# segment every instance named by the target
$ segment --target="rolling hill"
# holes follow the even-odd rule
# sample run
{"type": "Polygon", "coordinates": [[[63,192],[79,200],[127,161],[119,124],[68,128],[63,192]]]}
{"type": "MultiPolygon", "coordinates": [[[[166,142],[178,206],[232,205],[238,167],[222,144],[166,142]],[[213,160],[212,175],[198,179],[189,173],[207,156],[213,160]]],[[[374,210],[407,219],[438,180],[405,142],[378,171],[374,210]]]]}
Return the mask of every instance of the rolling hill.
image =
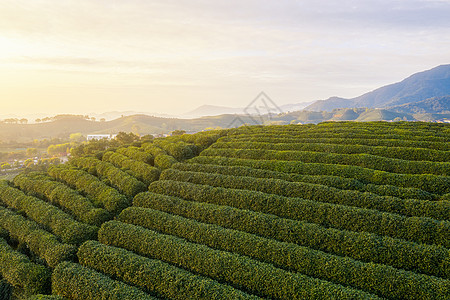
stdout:
{"type": "MultiPolygon", "coordinates": [[[[337,108],[357,108],[361,107],[374,108],[384,108],[418,102],[433,97],[438,97],[450,95],[450,65],[442,65],[429,70],[414,74],[400,82],[388,85],[354,98],[348,99],[336,97],[332,97],[326,100],[319,100],[305,108],[306,110],[317,111],[331,111],[337,108]]],[[[432,113],[438,113],[436,110],[432,113]]]]}

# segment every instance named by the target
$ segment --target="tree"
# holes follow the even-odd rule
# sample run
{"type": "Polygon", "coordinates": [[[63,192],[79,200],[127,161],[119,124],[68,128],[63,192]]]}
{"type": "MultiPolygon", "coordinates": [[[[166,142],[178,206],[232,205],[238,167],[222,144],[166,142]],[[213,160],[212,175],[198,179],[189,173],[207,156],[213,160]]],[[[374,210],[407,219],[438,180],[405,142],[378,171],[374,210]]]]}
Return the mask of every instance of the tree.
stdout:
{"type": "Polygon", "coordinates": [[[19,119],[15,118],[9,118],[4,120],[5,123],[16,124],[18,123],[19,119]]]}
{"type": "Polygon", "coordinates": [[[85,141],[85,137],[81,134],[83,133],[73,133],[71,134],[70,135],[70,141],[72,142],[79,143],[85,141]]]}
{"type": "Polygon", "coordinates": [[[100,122],[105,122],[107,120],[104,118],[102,118],[101,117],[100,122]]]}
{"type": "Polygon", "coordinates": [[[61,153],[66,153],[67,149],[70,147],[70,143],[63,143],[65,144],[50,145],[47,149],[47,153],[50,155],[57,155],[61,153]]]}
{"type": "Polygon", "coordinates": [[[119,132],[115,138],[120,144],[130,144],[135,141],[139,141],[140,137],[132,133],[119,132]]]}
{"type": "Polygon", "coordinates": [[[40,123],[42,120],[39,118],[38,117],[35,121],[36,123],[40,123]]]}
{"type": "Polygon", "coordinates": [[[20,124],[27,124],[28,122],[29,121],[25,118],[23,118],[19,120],[20,124]]]}
{"type": "Polygon", "coordinates": [[[95,122],[96,120],[96,118],[95,117],[91,117],[90,120],[95,122]]]}

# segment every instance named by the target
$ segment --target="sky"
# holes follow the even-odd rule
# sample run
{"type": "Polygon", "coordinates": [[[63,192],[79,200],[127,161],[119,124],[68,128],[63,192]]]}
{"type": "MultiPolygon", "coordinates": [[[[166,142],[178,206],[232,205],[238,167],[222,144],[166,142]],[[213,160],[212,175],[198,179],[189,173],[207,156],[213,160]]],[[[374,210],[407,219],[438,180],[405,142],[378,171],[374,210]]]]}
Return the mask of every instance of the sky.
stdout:
{"type": "Polygon", "coordinates": [[[244,107],[263,91],[278,105],[325,99],[332,96],[355,97],[384,85],[400,81],[413,74],[450,62],[450,0],[383,0],[371,1],[281,0],[277,1],[259,0],[191,0],[187,1],[165,0],[120,0],[0,0],[0,114],[59,113],[78,113],[118,111],[136,111],[154,113],[178,114],[192,110],[204,104],[234,107],[244,107]]]}

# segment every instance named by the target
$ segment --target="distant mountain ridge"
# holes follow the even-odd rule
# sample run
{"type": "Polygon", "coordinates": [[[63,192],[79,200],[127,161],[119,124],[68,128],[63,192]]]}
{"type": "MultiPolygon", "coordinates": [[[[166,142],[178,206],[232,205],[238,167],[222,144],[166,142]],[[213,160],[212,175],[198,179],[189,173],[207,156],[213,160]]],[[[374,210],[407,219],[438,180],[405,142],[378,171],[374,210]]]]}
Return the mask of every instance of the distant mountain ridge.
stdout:
{"type": "Polygon", "coordinates": [[[422,101],[411,103],[395,106],[389,107],[388,110],[398,112],[414,114],[433,113],[446,114],[450,113],[450,95],[445,96],[429,98],[422,101]]]}
{"type": "Polygon", "coordinates": [[[440,97],[450,95],[450,64],[445,65],[441,65],[432,69],[414,74],[400,82],[388,85],[362,95],[358,97],[348,99],[336,97],[332,97],[326,100],[318,100],[304,109],[314,111],[331,111],[338,108],[359,108],[363,107],[372,108],[385,108],[422,101],[432,97],[440,97]]]}

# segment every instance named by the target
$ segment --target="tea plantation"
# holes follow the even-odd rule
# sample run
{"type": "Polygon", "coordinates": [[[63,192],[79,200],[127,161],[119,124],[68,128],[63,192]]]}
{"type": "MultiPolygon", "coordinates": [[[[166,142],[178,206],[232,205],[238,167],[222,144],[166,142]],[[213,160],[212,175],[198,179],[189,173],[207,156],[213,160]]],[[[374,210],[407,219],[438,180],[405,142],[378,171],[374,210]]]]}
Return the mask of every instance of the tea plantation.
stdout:
{"type": "Polygon", "coordinates": [[[450,299],[450,124],[399,122],[395,123],[377,122],[368,123],[330,122],[316,125],[250,126],[163,138],[99,152],[92,156],[72,157],[68,164],[51,167],[47,172],[23,172],[11,181],[0,181],[0,299],[335,299],[450,299]]]}

